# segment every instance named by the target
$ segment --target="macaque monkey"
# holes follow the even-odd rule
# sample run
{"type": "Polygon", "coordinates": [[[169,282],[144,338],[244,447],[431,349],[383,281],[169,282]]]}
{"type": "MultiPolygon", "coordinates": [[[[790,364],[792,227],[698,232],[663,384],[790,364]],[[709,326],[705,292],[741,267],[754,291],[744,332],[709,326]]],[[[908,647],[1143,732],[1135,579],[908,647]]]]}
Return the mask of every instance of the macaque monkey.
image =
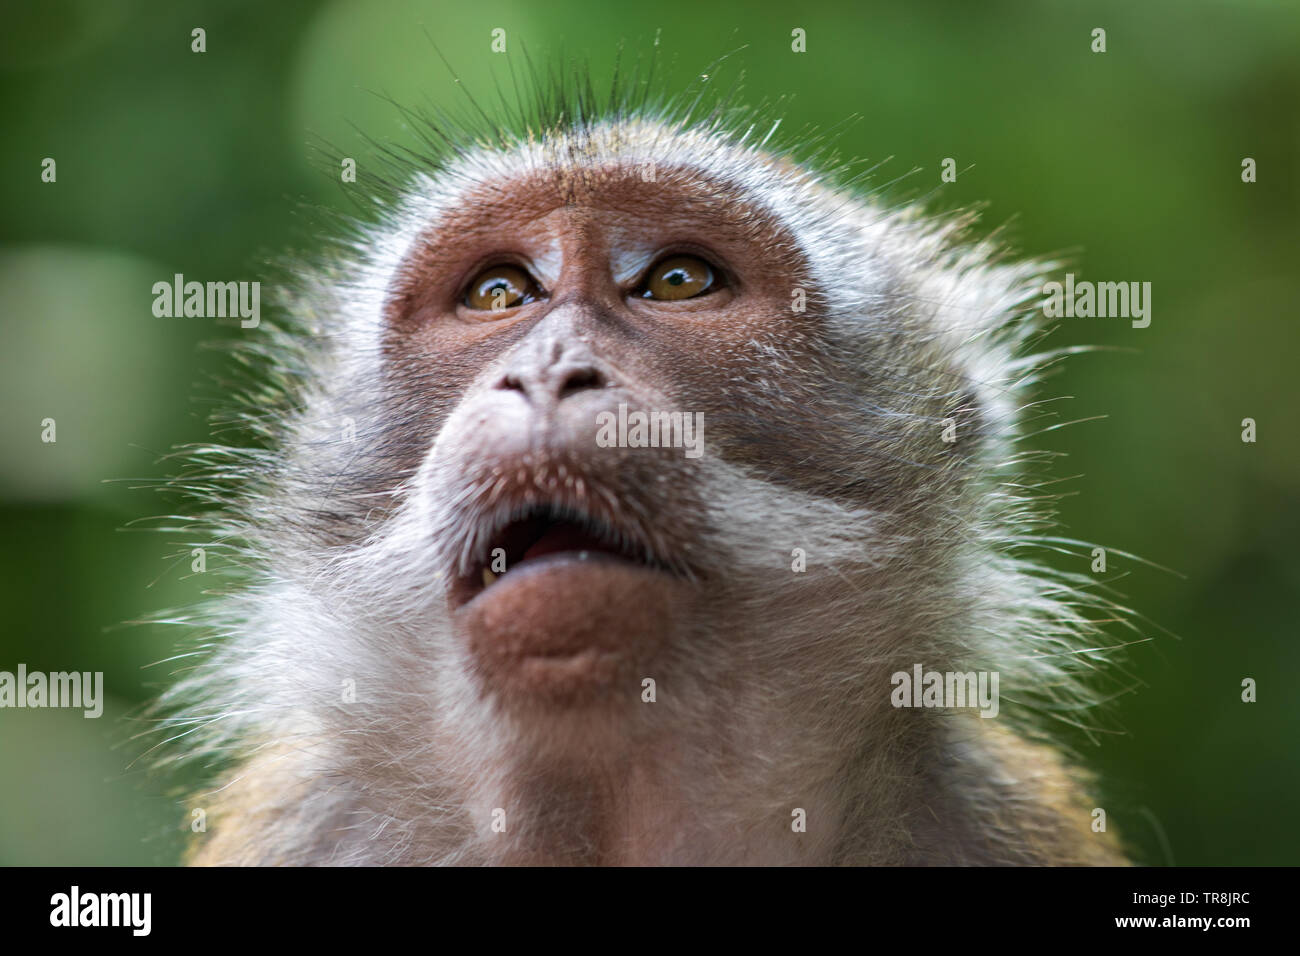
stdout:
{"type": "Polygon", "coordinates": [[[1029,388],[1049,359],[1027,353],[1045,267],[1005,260],[995,240],[970,238],[970,217],[930,218],[806,167],[727,114],[613,106],[599,113],[572,96],[544,96],[521,128],[449,133],[439,153],[414,160],[404,184],[339,253],[305,273],[276,320],[244,334],[268,370],[243,404],[259,448],[206,448],[185,480],[223,505],[215,527],[237,554],[238,585],[201,614],[218,649],[165,699],[170,736],[221,775],[192,800],[207,816],[191,857],[201,864],[1073,864],[1124,862],[1114,833],[1094,832],[1094,786],[1045,732],[1055,716],[1086,726],[1086,677],[1106,658],[1092,619],[1117,615],[1083,575],[1054,569],[1034,557],[1053,540],[1034,455],[1019,445],[1029,388]],[[993,706],[976,707],[974,675],[995,678],[993,706]],[[972,675],[965,702],[942,675],[972,675]]]}

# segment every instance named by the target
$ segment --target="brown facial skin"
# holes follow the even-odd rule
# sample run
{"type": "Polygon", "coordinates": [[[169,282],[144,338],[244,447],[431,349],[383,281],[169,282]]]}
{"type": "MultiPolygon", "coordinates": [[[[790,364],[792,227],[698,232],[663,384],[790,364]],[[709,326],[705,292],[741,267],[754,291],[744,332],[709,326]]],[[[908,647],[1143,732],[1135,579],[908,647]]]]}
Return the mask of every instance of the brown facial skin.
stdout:
{"type": "Polygon", "coordinates": [[[734,425],[739,408],[735,383],[747,383],[758,366],[754,345],[776,335],[787,350],[805,338],[812,316],[790,311],[791,289],[808,284],[795,243],[767,218],[759,220],[711,185],[668,170],[646,183],[636,170],[608,169],[560,180],[550,174],[471,198],[452,219],[438,223],[404,265],[392,290],[386,351],[392,388],[406,404],[429,408],[439,435],[435,455],[482,483],[462,521],[491,528],[502,510],[552,505],[591,516],[651,556],[651,566],[609,555],[567,552],[534,559],[483,589],[481,540],[470,567],[453,567],[449,602],[479,678],[506,699],[571,704],[609,698],[636,701],[640,676],[661,651],[681,638],[681,622],[696,615],[711,568],[709,515],[694,462],[679,448],[602,448],[596,443],[597,414],[619,408],[704,414],[705,454],[773,462],[770,415],[748,440],[734,425]],[[712,268],[714,283],[700,295],[674,300],[644,297],[646,287],[667,288],[652,268],[679,255],[712,268]],[[527,280],[532,300],[499,310],[485,309],[483,276],[505,265],[512,295],[527,280]]]}

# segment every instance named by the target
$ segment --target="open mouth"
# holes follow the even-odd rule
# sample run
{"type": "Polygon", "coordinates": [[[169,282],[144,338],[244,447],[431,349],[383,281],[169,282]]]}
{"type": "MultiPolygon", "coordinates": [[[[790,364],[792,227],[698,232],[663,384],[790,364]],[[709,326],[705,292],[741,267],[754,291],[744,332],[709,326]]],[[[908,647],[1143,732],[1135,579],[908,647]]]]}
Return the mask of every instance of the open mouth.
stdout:
{"type": "Polygon", "coordinates": [[[463,605],[502,579],[524,568],[558,561],[623,562],[661,571],[669,571],[668,566],[655,555],[648,545],[589,515],[552,505],[536,505],[502,526],[488,538],[482,553],[467,571],[458,578],[452,595],[454,605],[463,605]]]}

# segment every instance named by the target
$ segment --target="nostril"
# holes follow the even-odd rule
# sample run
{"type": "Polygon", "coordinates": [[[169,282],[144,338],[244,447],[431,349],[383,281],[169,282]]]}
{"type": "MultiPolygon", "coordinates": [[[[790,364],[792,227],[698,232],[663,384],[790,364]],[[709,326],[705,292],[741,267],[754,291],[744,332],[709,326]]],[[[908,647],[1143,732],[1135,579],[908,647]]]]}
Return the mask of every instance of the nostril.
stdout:
{"type": "Polygon", "coordinates": [[[565,371],[557,396],[562,399],[574,393],[585,390],[603,388],[607,383],[605,378],[596,368],[589,366],[584,366],[565,371]]]}
{"type": "Polygon", "coordinates": [[[582,391],[607,387],[610,383],[607,377],[596,367],[590,364],[569,364],[542,370],[536,370],[525,367],[502,373],[496,382],[495,389],[520,392],[530,402],[558,401],[582,391]]]}

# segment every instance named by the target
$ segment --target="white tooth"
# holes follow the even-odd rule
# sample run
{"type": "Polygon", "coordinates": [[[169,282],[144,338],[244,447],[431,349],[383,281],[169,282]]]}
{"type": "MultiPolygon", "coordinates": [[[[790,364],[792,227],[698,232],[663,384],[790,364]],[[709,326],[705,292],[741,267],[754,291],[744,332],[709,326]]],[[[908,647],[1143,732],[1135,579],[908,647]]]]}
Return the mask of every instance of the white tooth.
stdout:
{"type": "Polygon", "coordinates": [[[586,551],[580,551],[578,554],[579,560],[584,561],[588,559],[589,553],[586,551]]]}
{"type": "Polygon", "coordinates": [[[486,587],[490,586],[497,578],[497,576],[490,568],[484,567],[482,570],[482,576],[483,586],[486,587]]]}

